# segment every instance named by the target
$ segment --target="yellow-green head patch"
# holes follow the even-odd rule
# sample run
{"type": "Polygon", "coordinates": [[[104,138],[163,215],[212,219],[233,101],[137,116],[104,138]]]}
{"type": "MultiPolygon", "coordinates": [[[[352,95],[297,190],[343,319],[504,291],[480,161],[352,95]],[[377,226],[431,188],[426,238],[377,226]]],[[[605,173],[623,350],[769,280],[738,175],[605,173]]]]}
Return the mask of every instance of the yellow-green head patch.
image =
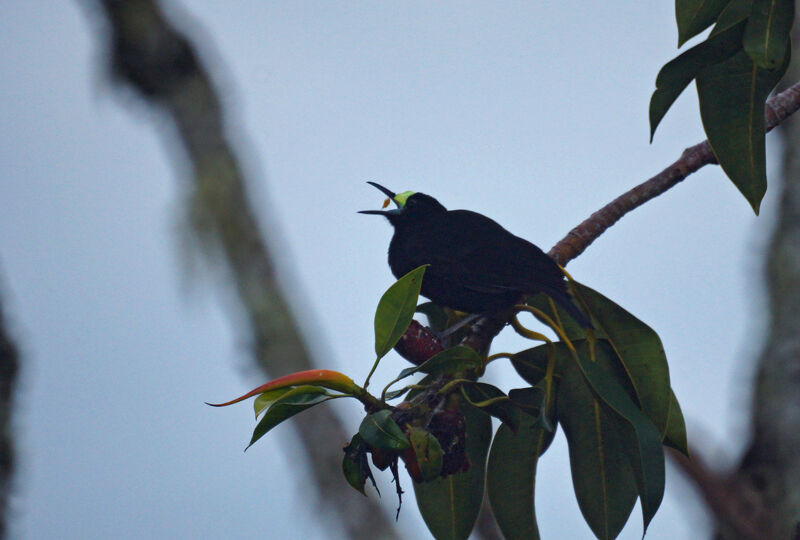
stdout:
{"type": "Polygon", "coordinates": [[[405,206],[407,199],[416,192],[410,191],[406,191],[401,193],[396,194],[393,198],[399,208],[403,208],[405,206]]]}

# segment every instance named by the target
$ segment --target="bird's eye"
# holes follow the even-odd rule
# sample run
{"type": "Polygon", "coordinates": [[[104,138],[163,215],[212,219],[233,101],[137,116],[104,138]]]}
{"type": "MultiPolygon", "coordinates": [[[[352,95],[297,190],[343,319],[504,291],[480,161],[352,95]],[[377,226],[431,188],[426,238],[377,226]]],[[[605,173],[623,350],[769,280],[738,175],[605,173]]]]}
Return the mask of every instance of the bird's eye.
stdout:
{"type": "Polygon", "coordinates": [[[410,207],[414,207],[416,204],[416,200],[412,198],[409,198],[406,203],[406,206],[410,208],[410,207]]]}

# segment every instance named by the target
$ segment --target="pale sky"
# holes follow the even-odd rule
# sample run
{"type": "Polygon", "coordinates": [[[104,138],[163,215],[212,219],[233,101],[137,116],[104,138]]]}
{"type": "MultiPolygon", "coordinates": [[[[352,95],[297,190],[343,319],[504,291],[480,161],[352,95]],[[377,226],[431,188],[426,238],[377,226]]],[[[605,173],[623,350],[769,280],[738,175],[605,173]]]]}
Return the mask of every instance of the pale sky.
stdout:
{"type": "MultiPolygon", "coordinates": [[[[10,517],[13,538],[330,538],[302,486],[313,480],[294,470],[291,428],[282,425],[243,454],[254,424],[250,405],[211,410],[202,402],[229,399],[265,381],[252,369],[223,276],[186,257],[182,168],[165,144],[168,125],[135,100],[122,98],[110,88],[95,28],[84,2],[0,2],[0,280],[7,315],[24,355],[16,415],[18,470],[10,517]]],[[[175,11],[178,22],[198,32],[232,114],[231,132],[246,153],[246,165],[257,183],[252,192],[268,230],[292,304],[323,364],[363,381],[372,361],[372,319],[378,298],[393,280],[385,260],[391,226],[355,211],[379,207],[383,197],[364,181],[375,180],[397,191],[425,191],[449,207],[479,211],[547,250],[572,227],[619,194],[661,170],[703,137],[693,87],[674,105],[650,146],[647,107],[659,67],[677,54],[673,3],[485,2],[244,2],[197,0],[190,3],[191,25],[182,9],[175,11]]],[[[670,363],[672,383],[687,419],[690,441],[711,458],[735,457],[745,427],[752,363],[762,337],[761,255],[775,206],[771,188],[759,219],[717,167],[708,167],[673,190],[626,217],[569,266],[572,275],[620,303],[660,332],[670,363]]],[[[536,510],[543,538],[592,538],[573,497],[565,440],[561,434],[540,463],[536,510]]],[[[648,539],[697,538],[708,524],[689,510],[696,502],[676,475],[668,473],[666,497],[648,532],[648,539]]],[[[426,536],[410,494],[396,524],[408,539],[426,536]]],[[[364,413],[354,404],[334,404],[354,433],[364,413]]],[[[405,363],[393,353],[379,368],[376,381],[388,381],[405,363]]],[[[529,345],[505,331],[492,350],[519,350],[529,345]]],[[[641,538],[641,514],[637,507],[620,538],[641,538]]],[[[512,371],[493,368],[492,380],[507,389],[519,383],[512,371]]],[[[392,512],[397,500],[385,494],[383,504],[392,512]]]]}

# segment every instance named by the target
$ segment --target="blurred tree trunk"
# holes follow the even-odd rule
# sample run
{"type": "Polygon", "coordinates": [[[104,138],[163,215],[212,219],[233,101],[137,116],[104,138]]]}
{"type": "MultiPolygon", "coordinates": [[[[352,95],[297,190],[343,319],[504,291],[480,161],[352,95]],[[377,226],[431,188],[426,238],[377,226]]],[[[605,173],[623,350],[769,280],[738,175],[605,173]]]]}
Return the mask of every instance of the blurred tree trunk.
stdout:
{"type": "MultiPolygon", "coordinates": [[[[800,539],[800,120],[793,118],[781,125],[779,132],[783,137],[782,181],[778,216],[766,256],[765,274],[769,301],[768,332],[763,350],[758,361],[753,400],[752,439],[739,467],[731,480],[751,497],[760,531],[775,540],[800,539]]],[[[793,47],[793,63],[784,80],[790,84],[800,79],[800,53],[798,27],[796,23],[793,47]]],[[[723,525],[719,530],[719,537],[728,540],[740,538],[735,531],[723,525]]]]}
{"type": "Polygon", "coordinates": [[[0,538],[5,538],[7,534],[8,502],[12,484],[14,463],[14,450],[11,430],[14,392],[19,364],[18,352],[7,328],[3,308],[2,298],[0,296],[0,538]]]}
{"type": "MultiPolygon", "coordinates": [[[[708,467],[695,450],[691,462],[673,454],[675,460],[701,493],[715,524],[717,540],[800,540],[800,119],[793,117],[782,123],[777,131],[783,137],[782,182],[769,188],[779,190],[779,210],[766,254],[764,275],[768,297],[767,332],[763,349],[757,361],[752,399],[750,439],[740,463],[733,471],[718,471],[711,463],[708,467]]],[[[784,85],[791,85],[800,79],[800,53],[798,27],[795,23],[793,61],[784,79],[784,85]]]]}
{"type": "MultiPolygon", "coordinates": [[[[157,109],[171,120],[179,147],[183,150],[190,169],[187,184],[191,225],[207,256],[220,261],[228,271],[242,310],[246,315],[253,342],[253,357],[262,371],[272,377],[315,367],[297,325],[277,284],[272,259],[247,191],[247,182],[234,149],[229,142],[228,121],[220,103],[214,81],[189,37],[166,19],[158,2],[151,0],[95,0],[107,34],[105,43],[115,76],[138,92],[147,104],[157,109]]],[[[292,453],[297,460],[305,457],[313,479],[308,491],[316,490],[322,508],[335,513],[348,535],[354,538],[398,538],[395,528],[374,500],[363,497],[348,487],[341,473],[342,445],[350,439],[338,418],[329,407],[319,407],[293,419],[291,423],[298,432],[303,451],[292,453]]]]}

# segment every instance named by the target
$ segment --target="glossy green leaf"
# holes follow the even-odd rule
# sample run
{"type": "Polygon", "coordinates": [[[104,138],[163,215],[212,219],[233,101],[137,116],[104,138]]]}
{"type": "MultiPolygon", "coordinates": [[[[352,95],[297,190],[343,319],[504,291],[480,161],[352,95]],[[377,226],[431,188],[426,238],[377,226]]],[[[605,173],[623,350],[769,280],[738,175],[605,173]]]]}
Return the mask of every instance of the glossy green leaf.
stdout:
{"type": "Polygon", "coordinates": [[[409,389],[408,395],[406,396],[405,401],[410,401],[416,398],[420,394],[425,391],[425,389],[435,381],[437,377],[433,376],[427,375],[413,385],[413,387],[409,389]]]}
{"type": "Polygon", "coordinates": [[[360,436],[356,433],[352,438],[349,444],[345,447],[344,452],[345,453],[342,464],[343,473],[347,481],[351,486],[362,494],[366,496],[365,489],[366,480],[369,478],[377,490],[374,479],[370,470],[365,449],[360,436]]]}
{"type": "Polygon", "coordinates": [[[514,354],[511,358],[511,363],[519,375],[527,382],[533,386],[538,384],[545,377],[548,361],[548,345],[541,345],[536,347],[524,350],[514,354]]]}
{"type": "Polygon", "coordinates": [[[431,481],[439,477],[442,469],[443,459],[443,452],[440,444],[436,437],[424,429],[415,427],[409,427],[409,437],[423,481],[431,481]]]}
{"type": "MultiPolygon", "coordinates": [[[[555,436],[558,424],[558,405],[557,401],[558,391],[558,386],[556,383],[551,390],[552,394],[549,398],[545,409],[542,410],[537,422],[530,427],[542,427],[549,435],[545,437],[543,445],[540,450],[540,456],[544,454],[550,446],[555,436]]],[[[546,387],[544,387],[545,392],[546,394],[546,387]]]]}
{"type": "Polygon", "coordinates": [[[703,31],[716,21],[719,15],[729,2],[729,0],[676,0],[676,18],[679,38],[678,47],[680,47],[688,40],[703,31]]]}
{"type": "Polygon", "coordinates": [[[492,434],[490,416],[479,409],[462,402],[459,407],[466,420],[466,451],[472,465],[468,471],[423,483],[414,482],[414,490],[420,512],[429,530],[437,540],[462,540],[467,539],[479,514],[484,492],[484,478],[486,467],[486,458],[492,434]]]}
{"type": "MultiPolygon", "coordinates": [[[[441,306],[432,302],[426,302],[417,306],[416,312],[425,314],[428,320],[428,327],[435,332],[441,333],[455,325],[470,315],[441,306]]],[[[470,325],[466,324],[448,335],[443,341],[447,343],[460,343],[470,330],[470,325]]]]}
{"type": "Polygon", "coordinates": [[[405,387],[392,391],[388,391],[385,396],[386,401],[391,400],[397,398],[409,391],[409,387],[405,387]]]}
{"type": "Polygon", "coordinates": [[[266,409],[281,397],[292,389],[292,387],[285,387],[283,388],[278,388],[264,392],[257,397],[254,401],[254,410],[256,418],[266,409]]]}
{"type": "Polygon", "coordinates": [[[666,432],[663,441],[664,444],[677,450],[689,457],[689,453],[685,422],[680,406],[674,393],[671,390],[671,399],[666,432]]]}
{"type": "MultiPolygon", "coordinates": [[[[635,401],[636,395],[632,383],[614,350],[607,340],[598,340],[594,348],[594,360],[590,362],[591,354],[588,341],[582,340],[574,343],[577,350],[580,368],[599,403],[606,422],[601,424],[613,432],[609,445],[616,440],[627,457],[637,480],[637,491],[642,501],[644,523],[646,528],[659,506],[663,496],[664,484],[664,461],[661,437],[650,419],[641,410],[635,401]]],[[[574,369],[574,357],[563,343],[553,345],[554,351],[565,369],[574,369]]],[[[559,401],[559,420],[566,422],[560,408],[570,406],[559,401]]],[[[602,434],[603,428],[595,430],[602,434]]]]}
{"type": "Polygon", "coordinates": [[[620,418],[626,422],[630,429],[621,424],[619,433],[622,437],[623,449],[628,457],[636,478],[638,494],[641,502],[645,532],[663,499],[665,480],[665,469],[664,456],[660,435],[651,421],[631,399],[626,391],[608,371],[602,368],[599,362],[589,361],[579,355],[578,364],[583,374],[597,397],[620,418]]]}
{"type": "Polygon", "coordinates": [[[767,97],[785,72],[785,65],[780,69],[772,71],[760,68],[742,51],[723,62],[709,67],[700,73],[696,79],[702,120],[706,134],[716,157],[725,172],[758,214],[760,204],[767,187],[766,170],[764,104],[767,97]]]}
{"type": "Polygon", "coordinates": [[[312,369],[288,374],[263,384],[240,396],[223,403],[205,403],[214,407],[226,407],[252,397],[279,389],[308,385],[337,391],[348,396],[353,396],[359,390],[352,379],[341,373],[336,371],[321,369],[312,369]]]}
{"type": "MultiPolygon", "coordinates": [[[[586,337],[585,329],[573,320],[564,309],[543,293],[540,293],[526,298],[526,304],[542,311],[550,317],[555,322],[560,325],[566,334],[571,339],[581,339],[586,337]]],[[[546,324],[544,320],[540,322],[546,324]]]]}
{"type": "Polygon", "coordinates": [[[397,378],[392,382],[398,382],[418,372],[419,372],[419,366],[411,366],[400,371],[397,378]]]}
{"type": "Polygon", "coordinates": [[[794,14],[794,6],[795,0],[754,0],[753,4],[752,13],[748,20],[743,40],[744,49],[755,64],[764,69],[774,69],[784,64],[784,58],[787,53],[794,14]]]}
{"type": "Polygon", "coordinates": [[[307,409],[333,398],[326,394],[326,389],[318,387],[303,385],[291,389],[278,399],[269,407],[254,431],[247,449],[273,428],[285,420],[307,409]]]}
{"type": "Polygon", "coordinates": [[[723,61],[731,56],[741,49],[741,41],[744,28],[744,23],[717,34],[683,53],[663,66],[659,72],[656,81],[656,89],[651,98],[649,110],[651,132],[650,136],[651,142],[657,127],[671,106],[689,84],[703,69],[723,61]]]}
{"type": "Polygon", "coordinates": [[[391,417],[391,411],[387,409],[383,409],[364,418],[359,428],[358,433],[366,443],[372,447],[384,450],[399,452],[409,447],[409,442],[404,432],[391,417]]]}
{"type": "Polygon", "coordinates": [[[545,448],[553,438],[553,434],[539,426],[529,425],[522,425],[516,434],[506,425],[501,425],[497,431],[492,444],[488,461],[486,479],[488,496],[496,521],[506,540],[537,540],[539,536],[535,513],[534,498],[535,476],[539,457],[545,448]]]}
{"type": "MultiPolygon", "coordinates": [[[[479,368],[483,363],[481,357],[471,348],[464,346],[456,346],[442,351],[433,356],[418,366],[413,366],[402,370],[394,381],[389,386],[414,374],[420,372],[426,373],[427,375],[454,374],[465,371],[479,368]]],[[[391,399],[388,392],[386,399],[391,399]]]]}
{"type": "MultiPolygon", "coordinates": [[[[632,383],[620,360],[610,342],[605,338],[595,340],[594,348],[595,358],[616,380],[626,391],[631,399],[638,403],[638,399],[632,383]]],[[[546,352],[552,355],[556,366],[554,374],[557,381],[560,376],[560,371],[567,363],[574,362],[574,356],[565,342],[557,342],[536,347],[542,355],[546,352]]],[[[589,340],[581,339],[572,342],[578,353],[585,358],[591,358],[589,340]]],[[[533,389],[543,391],[546,381],[541,379],[533,389]]]]}
{"type": "Polygon", "coordinates": [[[558,390],[559,421],[567,438],[574,491],[582,514],[597,538],[604,540],[616,538],[626,522],[634,506],[637,495],[636,479],[624,448],[618,425],[598,400],[577,366],[572,362],[566,365],[558,390]]]}
{"type": "Polygon", "coordinates": [[[513,403],[503,391],[496,387],[486,383],[474,382],[460,386],[464,396],[470,403],[502,421],[505,424],[509,425],[513,431],[517,430],[521,420],[523,413],[519,406],[513,403]]]}
{"type": "MultiPolygon", "coordinates": [[[[551,402],[555,401],[553,397],[556,391],[557,384],[560,377],[560,364],[566,360],[570,360],[571,356],[565,343],[558,342],[553,344],[547,344],[520,352],[514,355],[511,360],[514,367],[523,379],[533,386],[527,391],[541,392],[542,401],[547,399],[547,382],[545,378],[548,362],[551,355],[554,363],[554,375],[551,402]]],[[[543,414],[543,410],[537,415],[523,406],[523,410],[529,414],[533,414],[543,427],[549,431],[555,431],[555,415],[553,410],[548,415],[543,414]]],[[[510,390],[509,396],[516,403],[515,394],[520,390],[510,390]]],[[[580,339],[573,343],[581,343],[580,339]]],[[[553,403],[549,407],[553,409],[553,403]]]]}
{"type": "Polygon", "coordinates": [[[709,38],[714,37],[743,22],[751,15],[753,0],[730,0],[725,9],[721,12],[714,27],[709,35],[709,38]]]}
{"type": "Polygon", "coordinates": [[[538,539],[534,500],[535,477],[538,459],[549,447],[555,436],[556,400],[555,387],[546,404],[547,394],[543,381],[540,386],[509,390],[509,397],[525,411],[539,410],[534,415],[522,414],[523,419],[516,433],[506,424],[501,425],[494,438],[487,467],[487,492],[497,523],[506,539],[538,539]]]}
{"type": "Polygon", "coordinates": [[[444,374],[452,374],[467,370],[479,368],[482,364],[481,357],[472,349],[468,347],[459,345],[444,350],[433,356],[416,368],[416,370],[430,375],[444,374]]]}
{"type": "Polygon", "coordinates": [[[426,302],[416,306],[416,312],[424,314],[428,319],[429,327],[436,332],[441,332],[448,327],[448,315],[444,308],[441,306],[432,302],[426,302]]]}
{"type": "MultiPolygon", "coordinates": [[[[535,387],[520,389],[513,389],[509,391],[509,396],[513,403],[517,404],[525,413],[533,418],[534,422],[530,424],[524,424],[522,425],[539,426],[554,435],[557,424],[556,419],[555,395],[557,391],[557,381],[554,381],[554,385],[552,389],[552,394],[549,405],[545,407],[545,401],[547,398],[546,382],[544,381],[535,387]],[[525,403],[521,403],[520,394],[523,393],[529,394],[524,399],[525,403]],[[541,400],[538,405],[530,406],[538,400],[541,400]]],[[[546,449],[550,441],[548,441],[542,452],[546,449]]],[[[523,416],[523,420],[527,422],[527,417],[523,416]]]]}
{"type": "Polygon", "coordinates": [[[654,330],[620,306],[591,288],[576,283],[577,290],[581,298],[588,306],[589,310],[595,318],[598,332],[605,336],[618,357],[622,367],[629,380],[635,394],[635,400],[641,405],[642,409],[653,421],[662,435],[666,430],[670,399],[670,382],[668,365],[661,340],[654,330]]]}
{"type": "Polygon", "coordinates": [[[545,391],[542,386],[533,386],[535,387],[519,388],[510,390],[508,394],[510,400],[525,413],[535,418],[541,415],[544,407],[545,391]]]}
{"type": "Polygon", "coordinates": [[[420,266],[399,279],[384,293],[379,302],[376,312],[374,325],[375,329],[375,351],[378,358],[382,357],[392,349],[406,331],[414,315],[426,266],[420,266]]]}

